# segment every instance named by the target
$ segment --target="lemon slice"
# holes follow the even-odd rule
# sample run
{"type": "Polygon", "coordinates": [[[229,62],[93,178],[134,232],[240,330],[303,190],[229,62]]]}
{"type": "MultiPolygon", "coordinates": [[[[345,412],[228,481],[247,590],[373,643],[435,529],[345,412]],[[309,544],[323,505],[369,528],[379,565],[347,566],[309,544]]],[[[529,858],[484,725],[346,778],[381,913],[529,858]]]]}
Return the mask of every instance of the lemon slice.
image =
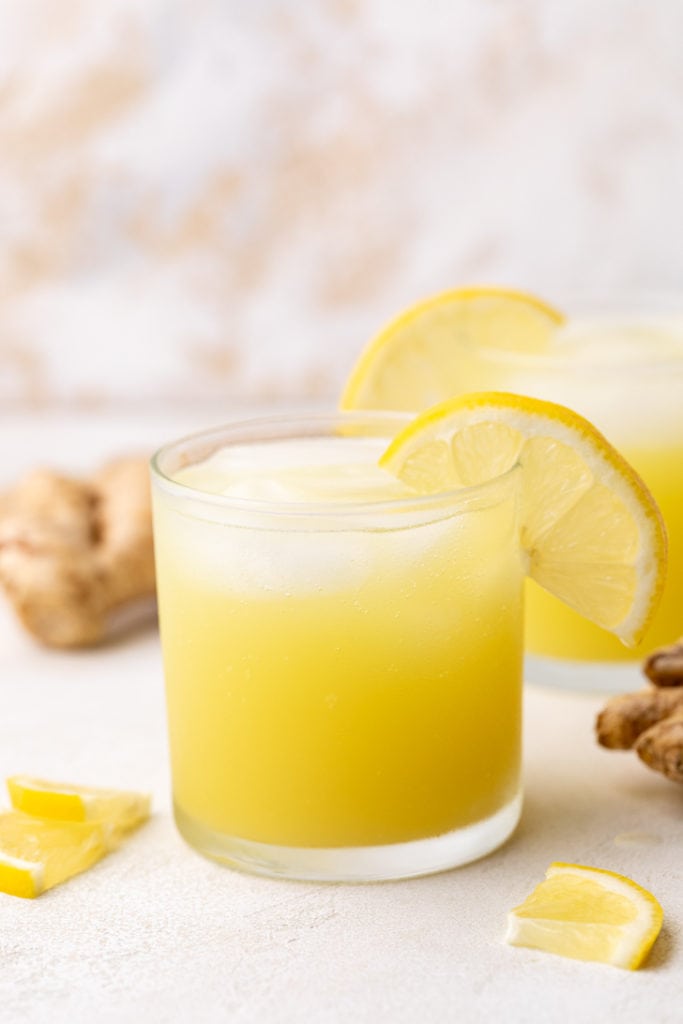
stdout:
{"type": "Polygon", "coordinates": [[[367,345],[353,369],[341,399],[341,409],[374,409],[418,411],[469,389],[468,356],[483,348],[511,350],[520,353],[537,353],[545,350],[555,328],[564,322],[562,315],[535,297],[515,290],[489,287],[471,287],[446,292],[412,306],[391,322],[367,345]]]}
{"type": "Polygon", "coordinates": [[[546,880],[539,885],[524,902],[509,913],[506,941],[513,945],[529,947],[576,959],[601,962],[633,970],[642,964],[659,934],[663,917],[662,908],[652,894],[628,878],[606,870],[564,863],[553,863],[546,872],[546,880]]]}
{"type": "Polygon", "coordinates": [[[666,561],[666,535],[662,517],[648,490],[632,468],[588,421],[560,405],[511,394],[490,392],[462,396],[421,413],[395,437],[379,463],[419,493],[431,493],[481,483],[504,473],[517,463],[522,466],[521,542],[528,559],[528,575],[577,611],[630,644],[637,643],[646,630],[663,589],[666,561]]]}
{"type": "Polygon", "coordinates": [[[18,811],[0,812],[0,891],[17,896],[32,898],[88,868],[108,852],[104,829],[100,823],[58,822],[35,818],[18,811]]]}
{"type": "Polygon", "coordinates": [[[100,822],[106,825],[105,833],[110,845],[115,845],[121,834],[137,826],[150,816],[150,798],[147,794],[57,783],[26,776],[17,775],[6,779],[12,806],[30,815],[50,819],[73,822],[100,822]]]}

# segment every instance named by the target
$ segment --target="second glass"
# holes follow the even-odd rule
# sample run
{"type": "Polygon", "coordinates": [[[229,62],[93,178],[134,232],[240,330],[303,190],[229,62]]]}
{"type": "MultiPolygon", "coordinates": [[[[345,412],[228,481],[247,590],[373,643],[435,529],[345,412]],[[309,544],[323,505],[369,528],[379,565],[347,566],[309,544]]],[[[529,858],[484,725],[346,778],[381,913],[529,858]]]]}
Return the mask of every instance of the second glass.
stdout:
{"type": "Polygon", "coordinates": [[[669,568],[664,594],[649,631],[640,646],[628,649],[615,637],[588,621],[532,581],[527,582],[526,619],[527,678],[535,682],[579,688],[621,691],[643,685],[638,665],[654,648],[670,643],[683,634],[683,305],[643,301],[635,303],[582,302],[563,310],[568,314],[567,325],[559,329],[548,352],[531,354],[491,348],[462,348],[462,390],[505,390],[565,404],[591,420],[641,475],[661,509],[669,535],[669,568]]]}

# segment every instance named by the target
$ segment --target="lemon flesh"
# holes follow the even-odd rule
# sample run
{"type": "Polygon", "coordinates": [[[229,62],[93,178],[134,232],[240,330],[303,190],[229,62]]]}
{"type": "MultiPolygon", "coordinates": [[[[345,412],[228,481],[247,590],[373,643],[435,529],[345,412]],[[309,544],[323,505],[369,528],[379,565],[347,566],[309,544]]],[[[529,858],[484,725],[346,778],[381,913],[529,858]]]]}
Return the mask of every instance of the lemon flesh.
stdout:
{"type": "Polygon", "coordinates": [[[506,940],[510,944],[538,949],[574,959],[600,962],[628,969],[636,969],[643,963],[660,931],[663,917],[662,908],[652,894],[626,877],[605,870],[571,864],[553,863],[546,873],[546,880],[539,885],[524,902],[509,913],[506,940]]]}
{"type": "Polygon", "coordinates": [[[562,315],[535,297],[515,290],[489,287],[471,287],[445,292],[415,305],[390,322],[365,348],[352,371],[341,399],[342,409],[378,409],[416,412],[470,389],[469,360],[471,355],[485,348],[531,354],[545,352],[555,329],[564,322],[562,315]]]}
{"type": "Polygon", "coordinates": [[[557,404],[506,393],[487,392],[465,395],[433,407],[420,414],[395,437],[379,462],[418,493],[431,493],[480,484],[504,473],[517,464],[522,467],[521,540],[528,559],[528,575],[588,619],[618,635],[625,643],[634,644],[643,636],[655,611],[664,585],[667,545],[665,527],[656,503],[635,471],[586,419],[557,404]]]}
{"type": "Polygon", "coordinates": [[[7,779],[7,786],[13,807],[30,815],[47,819],[74,822],[97,822],[105,824],[105,835],[110,846],[116,844],[124,833],[136,827],[150,816],[150,798],[148,794],[51,782],[27,776],[16,775],[7,779]]]}
{"type": "Polygon", "coordinates": [[[107,845],[103,827],[100,823],[58,822],[35,818],[18,811],[0,812],[0,891],[17,896],[32,898],[88,868],[107,853],[107,845]]]}

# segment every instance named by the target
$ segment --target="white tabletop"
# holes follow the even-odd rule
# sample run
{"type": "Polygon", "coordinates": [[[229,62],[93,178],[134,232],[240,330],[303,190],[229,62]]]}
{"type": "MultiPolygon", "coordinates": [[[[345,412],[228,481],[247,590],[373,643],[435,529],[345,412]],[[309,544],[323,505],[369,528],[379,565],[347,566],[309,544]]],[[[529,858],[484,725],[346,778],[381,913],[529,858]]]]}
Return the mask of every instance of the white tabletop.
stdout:
{"type": "MultiPolygon", "coordinates": [[[[633,755],[602,751],[593,740],[593,722],[601,697],[530,688],[526,695],[525,811],[517,834],[502,850],[468,867],[418,880],[360,886],[289,883],[252,877],[223,868],[196,855],[176,834],[170,810],[162,675],[157,634],[152,626],[100,650],[70,654],[42,651],[20,632],[4,603],[0,607],[0,767],[3,776],[20,772],[84,783],[148,789],[154,793],[154,817],[120,849],[86,873],[30,902],[0,894],[0,1021],[15,1024],[146,1021],[155,1024],[182,1022],[407,1024],[444,1021],[599,1022],[678,1024],[681,1020],[683,905],[683,790],[641,766],[633,755]],[[571,961],[503,944],[506,911],[527,896],[552,860],[574,861],[625,873],[653,891],[665,909],[665,926],[645,969],[634,973],[571,961]]],[[[8,478],[37,459],[49,436],[55,463],[82,468],[94,457],[162,437],[165,424],[100,419],[95,422],[15,419],[4,427],[24,438],[3,469],[8,478]]]]}

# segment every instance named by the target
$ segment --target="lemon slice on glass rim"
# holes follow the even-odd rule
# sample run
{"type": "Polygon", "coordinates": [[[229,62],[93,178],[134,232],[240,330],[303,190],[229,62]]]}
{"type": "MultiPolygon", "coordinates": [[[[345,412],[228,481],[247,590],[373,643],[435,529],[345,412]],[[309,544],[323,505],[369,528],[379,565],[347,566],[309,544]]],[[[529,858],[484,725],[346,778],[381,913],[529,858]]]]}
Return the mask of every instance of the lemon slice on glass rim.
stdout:
{"type": "Polygon", "coordinates": [[[400,411],[418,411],[469,389],[468,380],[468,355],[486,349],[526,354],[538,354],[547,351],[553,332],[565,322],[562,314],[532,295],[517,290],[494,287],[473,286],[444,292],[415,304],[397,316],[364,348],[351,373],[341,399],[341,409],[378,409],[400,411]]]}
{"type": "Polygon", "coordinates": [[[557,404],[508,393],[486,392],[460,396],[429,409],[417,416],[393,439],[379,463],[418,493],[431,493],[482,483],[506,472],[519,462],[521,469],[521,545],[526,554],[528,575],[579,613],[618,636],[625,644],[635,644],[643,636],[655,610],[664,585],[667,544],[665,527],[657,505],[639,476],[592,424],[574,412],[557,404]]]}
{"type": "Polygon", "coordinates": [[[529,947],[576,959],[602,962],[634,971],[642,964],[659,934],[663,918],[662,908],[653,895],[627,877],[601,869],[565,863],[553,863],[546,872],[546,878],[523,903],[509,913],[506,941],[513,945],[529,947]]]}

